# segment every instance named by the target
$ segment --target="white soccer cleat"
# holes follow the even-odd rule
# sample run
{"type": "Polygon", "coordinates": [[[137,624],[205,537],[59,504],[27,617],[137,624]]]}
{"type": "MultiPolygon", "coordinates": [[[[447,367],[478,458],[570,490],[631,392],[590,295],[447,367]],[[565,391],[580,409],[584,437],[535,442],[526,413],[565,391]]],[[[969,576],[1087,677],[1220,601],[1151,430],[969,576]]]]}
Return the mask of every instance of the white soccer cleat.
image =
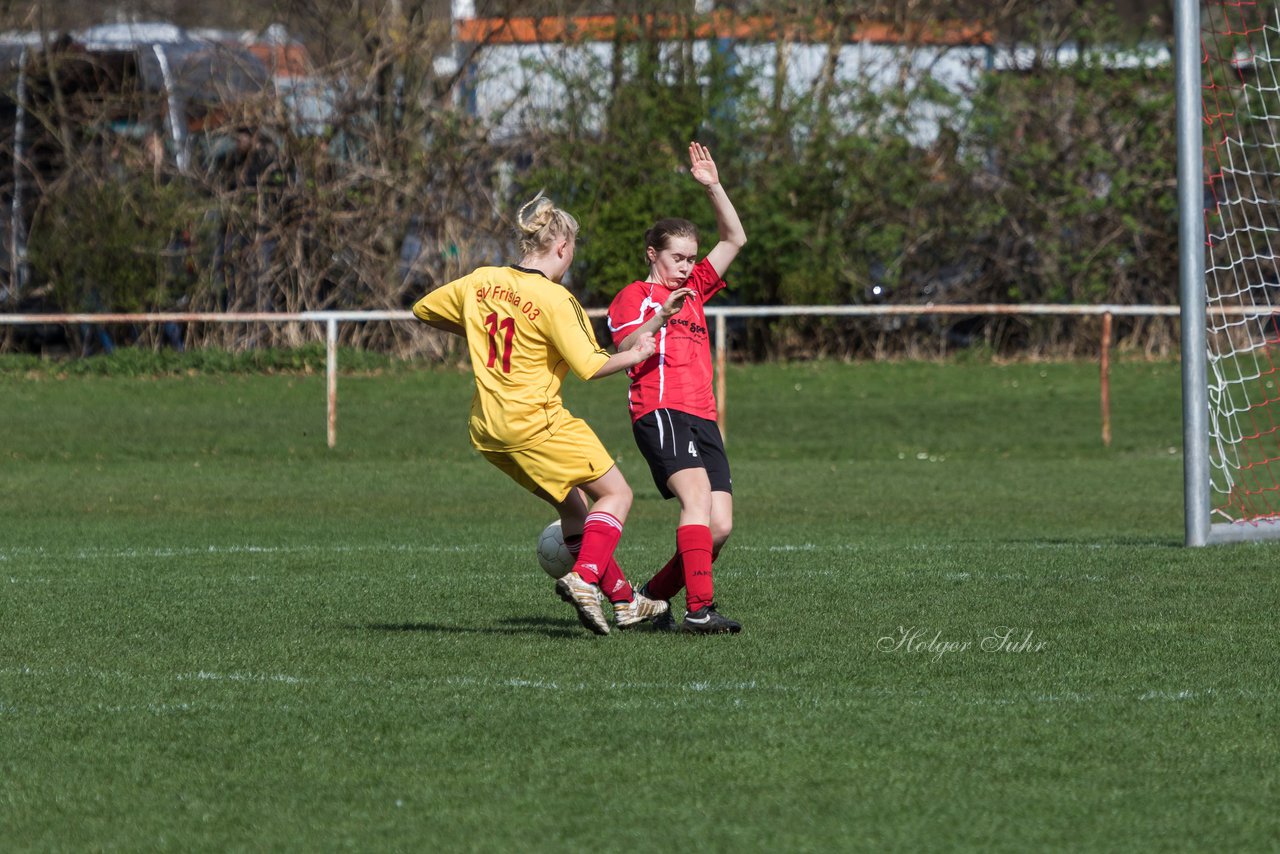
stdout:
{"type": "Polygon", "coordinates": [[[610,630],[601,605],[602,596],[597,585],[587,582],[575,572],[570,571],[556,582],[557,593],[563,600],[573,605],[583,626],[594,633],[601,635],[608,635],[610,630]]]}
{"type": "Polygon", "coordinates": [[[614,617],[618,628],[625,629],[660,616],[669,611],[669,603],[663,600],[651,599],[641,593],[636,592],[632,601],[614,604],[614,617]]]}

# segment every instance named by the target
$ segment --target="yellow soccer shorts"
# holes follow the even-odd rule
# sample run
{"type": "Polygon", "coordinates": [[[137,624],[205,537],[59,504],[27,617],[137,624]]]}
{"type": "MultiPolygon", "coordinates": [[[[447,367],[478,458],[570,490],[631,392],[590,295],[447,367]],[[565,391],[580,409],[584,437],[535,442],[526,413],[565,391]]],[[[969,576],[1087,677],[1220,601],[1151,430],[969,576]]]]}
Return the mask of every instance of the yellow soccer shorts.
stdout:
{"type": "Polygon", "coordinates": [[[558,502],[566,498],[573,487],[598,479],[615,465],[615,461],[585,421],[571,417],[565,419],[559,430],[548,439],[530,448],[518,451],[480,451],[484,457],[523,487],[532,492],[542,489],[558,502]]]}

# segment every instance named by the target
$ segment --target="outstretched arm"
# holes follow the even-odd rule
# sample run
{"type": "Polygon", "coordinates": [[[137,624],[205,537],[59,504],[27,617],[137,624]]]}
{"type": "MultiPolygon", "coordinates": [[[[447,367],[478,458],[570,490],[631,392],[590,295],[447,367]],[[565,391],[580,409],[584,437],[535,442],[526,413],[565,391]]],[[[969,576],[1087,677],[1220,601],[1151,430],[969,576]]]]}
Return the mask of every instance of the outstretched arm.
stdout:
{"type": "Polygon", "coordinates": [[[715,210],[719,235],[719,241],[707,255],[707,259],[719,275],[723,275],[747,240],[745,231],[733,205],[720,182],[716,165],[708,149],[694,141],[689,148],[692,177],[704,186],[715,210]]]}
{"type": "Polygon", "coordinates": [[[416,318],[432,327],[464,338],[467,332],[462,324],[463,318],[460,280],[455,280],[423,296],[413,305],[412,310],[416,318]]]}
{"type": "Polygon", "coordinates": [[[599,379],[630,368],[648,359],[654,354],[656,347],[653,334],[649,332],[641,332],[631,338],[632,342],[629,347],[621,349],[616,353],[593,374],[589,379],[599,379]]]}
{"type": "Polygon", "coordinates": [[[422,321],[437,329],[466,338],[466,331],[464,327],[449,320],[443,319],[432,319],[422,321]]]}

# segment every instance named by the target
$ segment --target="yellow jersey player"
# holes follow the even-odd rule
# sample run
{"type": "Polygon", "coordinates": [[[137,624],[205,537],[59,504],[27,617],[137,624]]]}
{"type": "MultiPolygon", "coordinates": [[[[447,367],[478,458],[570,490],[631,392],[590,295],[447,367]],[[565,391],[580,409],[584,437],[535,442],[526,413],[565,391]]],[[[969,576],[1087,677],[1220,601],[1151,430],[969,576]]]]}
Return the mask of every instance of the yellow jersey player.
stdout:
{"type": "Polygon", "coordinates": [[[599,635],[610,632],[601,603],[606,596],[612,604],[618,628],[634,626],[666,612],[668,605],[636,594],[613,558],[633,498],[629,484],[591,428],[564,408],[560,395],[563,378],[571,370],[583,380],[599,379],[629,369],[654,355],[653,335],[641,336],[629,347],[611,356],[600,347],[580,303],[560,282],[573,261],[578,225],[575,219],[541,194],[520,208],[517,217],[521,255],[520,263],[505,267],[482,267],[427,294],[413,305],[414,316],[429,325],[466,338],[476,383],[469,421],[471,443],[489,461],[530,492],[557,508],[567,546],[576,553],[574,568],[555,583],[558,595],[574,606],[583,625],[599,635]]]}

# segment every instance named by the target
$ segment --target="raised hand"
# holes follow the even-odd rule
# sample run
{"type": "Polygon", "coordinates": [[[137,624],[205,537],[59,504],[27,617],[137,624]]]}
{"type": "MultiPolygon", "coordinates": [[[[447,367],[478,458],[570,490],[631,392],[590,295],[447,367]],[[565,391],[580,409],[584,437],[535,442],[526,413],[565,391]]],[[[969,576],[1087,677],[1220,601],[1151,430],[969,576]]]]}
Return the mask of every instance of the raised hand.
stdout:
{"type": "Polygon", "coordinates": [[[689,147],[690,165],[691,163],[690,173],[699,183],[709,187],[719,183],[718,170],[709,150],[704,146],[696,142],[691,142],[689,147]]]}
{"type": "Polygon", "coordinates": [[[677,314],[683,307],[685,300],[689,297],[695,295],[694,289],[687,287],[682,287],[673,291],[664,302],[660,310],[663,317],[664,321],[677,314]]]}

